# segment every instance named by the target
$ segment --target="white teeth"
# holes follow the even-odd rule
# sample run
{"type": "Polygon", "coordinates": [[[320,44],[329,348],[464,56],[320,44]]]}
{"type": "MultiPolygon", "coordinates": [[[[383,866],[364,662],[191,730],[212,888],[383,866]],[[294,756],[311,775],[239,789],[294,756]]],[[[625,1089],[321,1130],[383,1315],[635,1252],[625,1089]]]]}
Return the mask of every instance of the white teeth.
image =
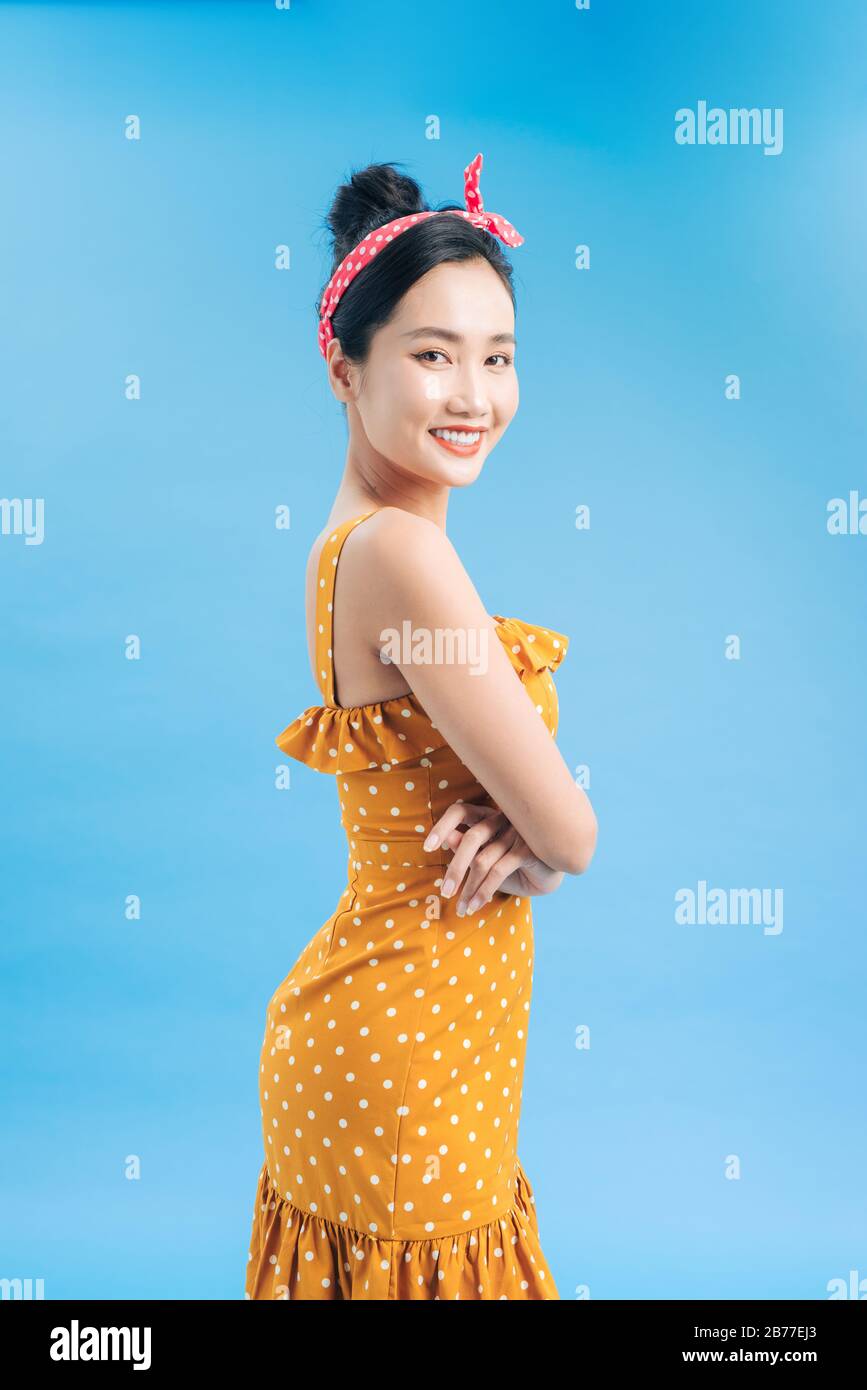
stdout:
{"type": "Polygon", "coordinates": [[[436,429],[431,431],[435,436],[460,445],[469,445],[479,441],[481,431],[470,432],[458,431],[441,429],[436,429]]]}

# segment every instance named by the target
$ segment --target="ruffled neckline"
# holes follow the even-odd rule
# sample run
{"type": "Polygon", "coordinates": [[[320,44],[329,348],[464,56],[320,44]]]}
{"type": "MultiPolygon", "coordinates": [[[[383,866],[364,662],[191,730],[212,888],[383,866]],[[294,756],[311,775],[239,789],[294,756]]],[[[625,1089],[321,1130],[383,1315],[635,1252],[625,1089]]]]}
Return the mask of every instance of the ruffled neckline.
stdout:
{"type": "MultiPolygon", "coordinates": [[[[446,741],[412,692],[380,702],[354,707],[319,704],[309,706],[274,738],[281,751],[319,771],[334,774],[408,761],[424,756],[445,745],[446,741]]],[[[496,632],[522,681],[544,671],[556,671],[566,654],[570,640],[566,634],[516,618],[492,615],[496,632]]]]}

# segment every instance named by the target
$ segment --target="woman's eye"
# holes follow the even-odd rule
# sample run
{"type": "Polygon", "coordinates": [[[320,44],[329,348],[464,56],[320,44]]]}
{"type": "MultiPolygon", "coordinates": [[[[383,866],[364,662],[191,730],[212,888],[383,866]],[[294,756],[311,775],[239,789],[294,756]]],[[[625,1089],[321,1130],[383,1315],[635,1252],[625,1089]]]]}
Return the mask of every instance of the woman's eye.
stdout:
{"type": "MultiPolygon", "coordinates": [[[[445,357],[446,355],[442,350],[432,349],[415,354],[414,357],[418,360],[428,359],[432,357],[441,356],[445,357]]],[[[500,353],[491,355],[502,359],[503,366],[507,366],[511,365],[513,359],[507,354],[500,353]]]]}

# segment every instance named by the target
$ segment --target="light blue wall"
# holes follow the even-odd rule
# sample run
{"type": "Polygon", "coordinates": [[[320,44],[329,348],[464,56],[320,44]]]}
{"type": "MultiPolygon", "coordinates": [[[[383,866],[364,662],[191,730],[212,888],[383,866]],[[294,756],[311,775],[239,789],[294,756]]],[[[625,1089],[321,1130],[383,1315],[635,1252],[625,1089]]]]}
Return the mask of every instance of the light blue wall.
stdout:
{"type": "Polygon", "coordinates": [[[320,219],[337,182],[371,160],[402,160],[433,201],[461,199],[463,166],[481,149],[485,203],[515,223],[521,411],[475,487],[451,500],[449,531],[489,609],[564,630],[572,643],[558,677],[561,747],[571,766],[588,765],[601,836],[591,871],[535,905],[537,954],[519,1153],[536,1192],[544,1247],[564,1299],[586,1284],[594,1298],[825,1298],[828,1280],[866,1269],[864,1076],[865,574],[867,535],[829,536],[827,501],[867,487],[865,460],[864,8],[810,0],[529,5],[294,2],[286,13],[267,3],[5,4],[0,13],[0,126],[2,130],[0,494],[45,500],[43,543],[0,535],[3,678],[2,959],[4,1018],[1,1276],[44,1277],[47,1297],[241,1297],[261,1142],[256,1073],[268,996],[333,906],[346,865],[333,780],[293,764],[291,791],[275,790],[275,734],[318,697],[307,666],[302,589],[307,550],[324,523],[344,464],[343,418],[326,387],[311,307],[327,270],[320,219]],[[675,143],[675,111],[698,104],[784,109],[784,149],[675,143]],[[783,892],[784,926],[679,924],[674,894],[697,884],[783,892]],[[125,895],[142,895],[142,921],[124,920],[125,895]],[[124,399],[126,374],[141,374],[142,400],[124,399]],[[123,1178],[126,1155],[141,1156],[141,1181],[123,1178]],[[278,244],[291,246],[291,271],[273,269],[278,244]],[[129,633],[142,637],[141,661],[124,659],[129,633]],[[590,270],[574,269],[576,245],[590,245],[590,270]],[[278,505],[291,507],[291,530],[274,530],[278,505]],[[124,138],[128,115],[141,117],[141,140],[124,138]],[[725,398],[727,375],[741,378],[740,400],[725,398]],[[590,507],[590,530],[574,528],[578,506],[590,507]]]}

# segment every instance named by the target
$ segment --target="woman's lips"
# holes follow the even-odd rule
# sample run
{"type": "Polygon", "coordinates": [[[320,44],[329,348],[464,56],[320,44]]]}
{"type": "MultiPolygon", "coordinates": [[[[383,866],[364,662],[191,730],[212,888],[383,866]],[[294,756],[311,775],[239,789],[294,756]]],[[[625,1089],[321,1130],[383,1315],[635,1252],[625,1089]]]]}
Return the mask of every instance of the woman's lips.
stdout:
{"type": "Polygon", "coordinates": [[[473,455],[479,450],[484,439],[484,431],[479,432],[479,438],[474,443],[462,445],[443,438],[435,434],[430,430],[429,432],[436,443],[448,451],[459,456],[468,457],[473,455]]]}

